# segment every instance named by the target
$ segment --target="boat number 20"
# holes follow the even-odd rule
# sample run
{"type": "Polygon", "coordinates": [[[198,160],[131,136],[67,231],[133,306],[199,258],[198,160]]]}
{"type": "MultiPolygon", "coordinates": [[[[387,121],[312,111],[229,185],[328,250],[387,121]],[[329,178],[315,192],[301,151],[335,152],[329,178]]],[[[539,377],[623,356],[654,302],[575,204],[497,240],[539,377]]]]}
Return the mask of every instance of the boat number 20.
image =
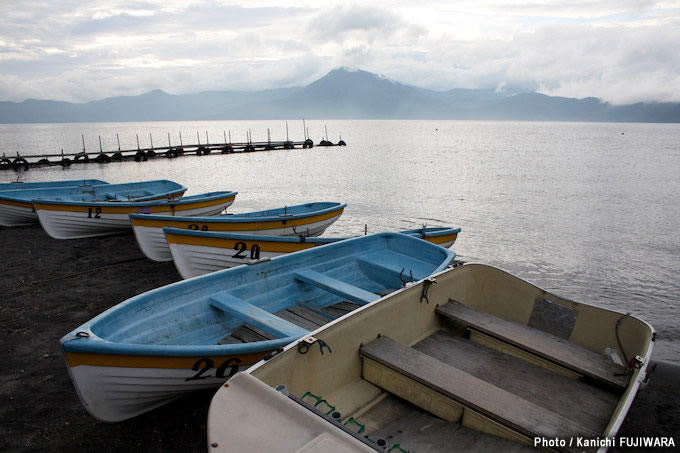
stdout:
{"type": "MultiPolygon", "coordinates": [[[[237,252],[231,257],[239,259],[243,259],[247,258],[246,254],[247,246],[245,242],[236,242],[233,249],[237,252]]],[[[250,258],[255,260],[260,258],[260,246],[256,243],[251,246],[250,252],[250,258]]]]}
{"type": "MultiPolygon", "coordinates": [[[[212,377],[210,374],[206,374],[208,371],[215,367],[214,361],[208,358],[201,358],[193,365],[192,370],[198,372],[191,377],[185,379],[185,381],[204,379],[212,377]]],[[[215,375],[216,378],[231,378],[238,370],[241,359],[237,358],[230,358],[216,368],[215,375]]]]}

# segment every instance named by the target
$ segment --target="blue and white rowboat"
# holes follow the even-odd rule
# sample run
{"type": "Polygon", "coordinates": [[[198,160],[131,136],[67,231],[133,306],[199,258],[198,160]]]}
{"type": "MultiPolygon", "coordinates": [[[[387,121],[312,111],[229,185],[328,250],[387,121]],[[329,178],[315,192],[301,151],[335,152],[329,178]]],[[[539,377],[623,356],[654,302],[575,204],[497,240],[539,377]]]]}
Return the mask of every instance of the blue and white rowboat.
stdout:
{"type": "Polygon", "coordinates": [[[293,206],[238,214],[231,214],[208,217],[196,217],[188,218],[179,216],[155,215],[130,215],[130,220],[140,248],[147,257],[155,261],[171,261],[172,257],[163,229],[167,227],[205,231],[220,231],[275,236],[319,236],[334,222],[341,216],[346,205],[335,202],[316,202],[293,206]]]}
{"type": "Polygon", "coordinates": [[[60,340],[71,378],[83,405],[97,419],[112,422],[125,420],[165,404],[193,390],[217,387],[241,369],[249,366],[271,352],[305,335],[311,330],[342,316],[355,308],[372,302],[412,281],[418,281],[444,269],[453,261],[455,253],[413,237],[394,233],[382,233],[340,242],[179,282],[138,295],[108,310],[72,331],[60,340]]]}
{"type": "MultiPolygon", "coordinates": [[[[164,230],[173,260],[180,275],[185,279],[266,258],[271,258],[348,239],[350,237],[287,237],[256,235],[250,234],[165,228],[164,230]]],[[[398,231],[403,234],[407,234],[447,248],[453,245],[461,228],[431,227],[414,230],[398,231]]]]}
{"type": "Polygon", "coordinates": [[[0,225],[8,227],[14,226],[29,225],[38,221],[37,215],[34,209],[33,200],[89,201],[88,202],[117,200],[121,201],[144,201],[162,198],[169,198],[181,196],[188,188],[174,182],[163,180],[120,184],[109,184],[85,186],[74,186],[53,188],[49,187],[18,190],[9,190],[0,192],[0,225]]]}
{"type": "Polygon", "coordinates": [[[131,230],[129,214],[134,213],[142,213],[166,215],[176,215],[185,217],[211,215],[220,213],[233,203],[237,193],[232,191],[220,191],[209,193],[170,199],[130,202],[111,201],[105,202],[46,200],[34,200],[34,206],[42,226],[51,237],[58,239],[72,239],[107,235],[131,230]]]}
{"type": "Polygon", "coordinates": [[[20,181],[8,183],[0,183],[0,191],[9,190],[18,190],[42,188],[75,187],[80,186],[86,186],[108,184],[108,182],[95,179],[82,179],[78,180],[66,180],[56,181],[34,182],[20,182],[20,181]]]}

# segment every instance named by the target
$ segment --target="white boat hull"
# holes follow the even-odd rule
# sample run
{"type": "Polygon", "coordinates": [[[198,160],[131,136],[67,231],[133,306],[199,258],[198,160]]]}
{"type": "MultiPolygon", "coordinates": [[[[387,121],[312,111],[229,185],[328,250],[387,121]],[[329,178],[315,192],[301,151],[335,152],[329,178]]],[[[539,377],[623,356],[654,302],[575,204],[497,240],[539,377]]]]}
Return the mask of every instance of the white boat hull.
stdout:
{"type": "Polygon", "coordinates": [[[96,366],[82,365],[69,368],[69,372],[79,398],[89,413],[99,420],[110,422],[118,422],[138,415],[168,403],[190,392],[217,387],[227,380],[229,376],[220,378],[216,377],[214,372],[208,372],[196,379],[191,379],[198,374],[191,368],[155,368],[116,366],[96,366]]]}
{"type": "MultiPolygon", "coordinates": [[[[142,251],[150,259],[156,261],[171,261],[173,257],[162,227],[169,226],[176,226],[167,224],[158,227],[133,225],[135,236],[142,251]]],[[[229,230],[222,230],[216,225],[213,231],[228,231],[231,233],[239,233],[269,236],[295,237],[301,234],[310,237],[316,237],[320,235],[334,222],[340,217],[341,212],[335,216],[300,226],[250,230],[237,230],[238,224],[233,224],[229,230]]],[[[197,223],[197,229],[202,228],[197,223]]],[[[178,226],[182,228],[186,226],[178,226]]]]}
{"type": "Polygon", "coordinates": [[[252,257],[252,250],[247,250],[240,256],[238,250],[226,248],[200,246],[185,244],[170,243],[169,248],[171,256],[180,275],[185,279],[248,263],[260,259],[275,258],[275,257],[288,254],[290,252],[282,252],[260,251],[258,258],[252,257]]]}
{"type": "MultiPolygon", "coordinates": [[[[85,210],[56,210],[40,207],[37,211],[38,218],[44,230],[52,237],[56,239],[73,239],[102,236],[128,231],[132,227],[128,214],[138,212],[138,208],[111,208],[122,212],[107,212],[108,208],[104,208],[99,213],[85,210]]],[[[169,206],[162,210],[155,210],[154,214],[172,215],[176,212],[180,212],[184,216],[198,216],[218,214],[232,203],[209,206],[182,210],[172,210],[169,206]]]]}
{"type": "Polygon", "coordinates": [[[0,200],[0,226],[7,227],[11,227],[29,225],[36,223],[38,221],[38,217],[33,208],[32,204],[16,202],[5,200],[0,200]]]}

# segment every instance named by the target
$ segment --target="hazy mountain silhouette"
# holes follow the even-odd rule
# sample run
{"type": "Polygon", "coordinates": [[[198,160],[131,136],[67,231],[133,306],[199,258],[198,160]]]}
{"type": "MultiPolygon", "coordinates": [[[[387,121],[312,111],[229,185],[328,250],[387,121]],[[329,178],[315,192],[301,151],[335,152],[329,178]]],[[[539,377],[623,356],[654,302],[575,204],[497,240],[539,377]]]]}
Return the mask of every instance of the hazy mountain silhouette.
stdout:
{"type": "Polygon", "coordinates": [[[446,91],[437,91],[405,85],[370,72],[341,68],[332,71],[320,79],[304,87],[254,91],[214,91],[182,95],[172,95],[158,89],[141,95],[116,97],[80,104],[56,101],[30,99],[19,103],[4,101],[0,102],[0,123],[91,122],[185,120],[286,119],[304,118],[335,119],[466,119],[654,122],[680,122],[680,103],[643,103],[615,106],[595,98],[578,99],[548,96],[516,89],[454,89],[446,91]]]}

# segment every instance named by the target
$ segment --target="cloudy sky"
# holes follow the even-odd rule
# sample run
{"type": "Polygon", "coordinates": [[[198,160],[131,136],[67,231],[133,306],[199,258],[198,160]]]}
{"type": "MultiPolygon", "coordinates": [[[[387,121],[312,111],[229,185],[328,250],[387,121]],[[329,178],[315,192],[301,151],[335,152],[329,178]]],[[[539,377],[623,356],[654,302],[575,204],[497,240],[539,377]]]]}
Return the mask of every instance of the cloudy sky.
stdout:
{"type": "Polygon", "coordinates": [[[158,87],[173,94],[232,89],[249,90],[306,85],[341,65],[382,74],[399,82],[434,89],[501,87],[505,85],[531,89],[550,95],[577,97],[595,96],[616,104],[644,101],[680,101],[680,0],[489,0],[351,1],[286,1],[96,0],[26,1],[0,0],[0,100],[49,99],[82,102],[118,95],[137,95],[158,87]]]}

